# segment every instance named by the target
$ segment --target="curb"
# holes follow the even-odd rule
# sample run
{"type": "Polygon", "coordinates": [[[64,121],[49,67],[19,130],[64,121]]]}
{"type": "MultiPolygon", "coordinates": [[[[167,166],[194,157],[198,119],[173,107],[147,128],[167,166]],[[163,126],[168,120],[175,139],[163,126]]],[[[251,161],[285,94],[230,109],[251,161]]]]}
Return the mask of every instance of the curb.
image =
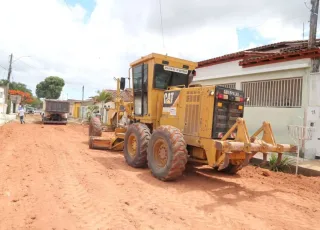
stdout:
{"type": "MultiPolygon", "coordinates": [[[[298,175],[302,175],[310,177],[316,177],[320,176],[320,170],[316,170],[304,167],[298,166],[298,175]]],[[[256,158],[252,158],[250,161],[250,164],[259,164],[264,160],[256,158]]],[[[293,168],[292,172],[284,172],[290,174],[295,174],[295,165],[290,165],[291,167],[289,168],[293,168]]],[[[268,160],[267,163],[269,162],[268,160]]]]}

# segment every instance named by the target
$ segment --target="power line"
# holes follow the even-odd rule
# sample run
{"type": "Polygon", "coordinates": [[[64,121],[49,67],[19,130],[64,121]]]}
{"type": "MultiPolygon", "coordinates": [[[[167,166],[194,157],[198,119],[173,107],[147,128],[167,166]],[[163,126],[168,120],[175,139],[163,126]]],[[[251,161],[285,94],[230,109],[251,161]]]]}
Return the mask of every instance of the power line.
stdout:
{"type": "Polygon", "coordinates": [[[0,66],[1,67],[6,70],[9,70],[1,65],[0,66]]]}
{"type": "Polygon", "coordinates": [[[19,61],[28,66],[31,68],[38,69],[38,68],[30,65],[23,61],[19,60],[19,61]]]}
{"type": "Polygon", "coordinates": [[[66,0],[64,0],[65,3],[69,10],[72,11],[68,4],[66,0]]]}
{"type": "Polygon", "coordinates": [[[163,43],[163,47],[165,50],[164,39],[163,24],[162,13],[161,0],[159,0],[160,15],[161,25],[162,37],[163,43]]]}

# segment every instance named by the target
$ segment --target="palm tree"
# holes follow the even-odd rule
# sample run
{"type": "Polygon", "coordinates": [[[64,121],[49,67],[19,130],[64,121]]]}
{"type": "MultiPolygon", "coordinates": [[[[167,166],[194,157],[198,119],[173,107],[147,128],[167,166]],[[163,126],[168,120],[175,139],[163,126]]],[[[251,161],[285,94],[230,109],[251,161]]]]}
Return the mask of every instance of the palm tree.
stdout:
{"type": "Polygon", "coordinates": [[[97,102],[101,102],[105,103],[109,102],[113,100],[113,97],[111,93],[106,91],[99,91],[98,89],[97,94],[98,94],[95,98],[95,99],[97,102]]]}

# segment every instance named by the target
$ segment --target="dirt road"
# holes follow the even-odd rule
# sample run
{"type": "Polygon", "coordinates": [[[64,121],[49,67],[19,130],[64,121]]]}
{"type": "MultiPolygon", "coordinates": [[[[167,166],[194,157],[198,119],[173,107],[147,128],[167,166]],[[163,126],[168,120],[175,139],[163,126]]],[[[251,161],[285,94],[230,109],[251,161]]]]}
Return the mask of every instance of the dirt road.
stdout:
{"type": "Polygon", "coordinates": [[[167,183],[156,180],[147,169],[134,169],[127,166],[122,155],[118,153],[88,149],[87,138],[88,127],[72,124],[64,126],[33,124],[29,122],[24,125],[14,122],[0,128],[0,229],[194,229],[319,229],[320,221],[320,178],[296,177],[292,175],[271,173],[270,177],[263,177],[261,169],[249,166],[234,176],[226,176],[206,168],[198,169],[190,166],[179,181],[167,183]]]}

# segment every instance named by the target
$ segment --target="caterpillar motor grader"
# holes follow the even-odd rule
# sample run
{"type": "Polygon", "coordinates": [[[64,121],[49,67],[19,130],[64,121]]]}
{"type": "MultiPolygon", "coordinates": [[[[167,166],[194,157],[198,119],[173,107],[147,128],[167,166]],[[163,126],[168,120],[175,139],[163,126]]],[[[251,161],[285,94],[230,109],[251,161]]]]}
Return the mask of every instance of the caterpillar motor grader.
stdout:
{"type": "MultiPolygon", "coordinates": [[[[125,159],[128,165],[136,168],[148,166],[154,176],[162,181],[173,180],[180,176],[185,169],[187,161],[191,161],[205,164],[220,171],[233,174],[248,164],[251,157],[258,152],[263,152],[265,161],[267,153],[272,152],[278,153],[278,162],[284,152],[296,152],[296,147],[288,144],[276,144],[271,126],[268,122],[263,122],[262,126],[250,137],[243,117],[246,98],[243,91],[216,86],[189,85],[191,79],[196,73],[197,63],[181,59],[153,53],[132,63],[129,70],[132,70],[133,94],[134,98],[132,119],[129,125],[116,128],[114,137],[110,139],[92,136],[90,138],[90,147],[117,150],[123,150],[125,159]],[[262,138],[258,138],[258,134],[262,134],[262,138]]],[[[124,90],[124,85],[120,88],[124,90]]]]}

